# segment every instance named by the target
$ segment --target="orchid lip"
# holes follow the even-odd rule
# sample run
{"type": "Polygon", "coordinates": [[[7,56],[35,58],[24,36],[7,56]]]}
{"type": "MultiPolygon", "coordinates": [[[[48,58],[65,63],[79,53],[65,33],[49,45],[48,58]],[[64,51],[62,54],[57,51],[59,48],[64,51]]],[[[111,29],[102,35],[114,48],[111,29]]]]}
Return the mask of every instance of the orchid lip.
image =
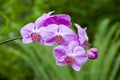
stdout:
{"type": "Polygon", "coordinates": [[[58,35],[55,37],[55,40],[57,44],[61,44],[63,41],[62,36],[58,35]]]}
{"type": "Polygon", "coordinates": [[[73,58],[71,56],[67,56],[65,60],[68,65],[71,65],[73,61],[73,58]]]}
{"type": "Polygon", "coordinates": [[[40,39],[40,35],[37,33],[32,33],[30,37],[31,37],[32,41],[36,41],[40,39]]]}
{"type": "Polygon", "coordinates": [[[88,41],[84,41],[84,44],[87,46],[91,46],[91,45],[88,41]]]}

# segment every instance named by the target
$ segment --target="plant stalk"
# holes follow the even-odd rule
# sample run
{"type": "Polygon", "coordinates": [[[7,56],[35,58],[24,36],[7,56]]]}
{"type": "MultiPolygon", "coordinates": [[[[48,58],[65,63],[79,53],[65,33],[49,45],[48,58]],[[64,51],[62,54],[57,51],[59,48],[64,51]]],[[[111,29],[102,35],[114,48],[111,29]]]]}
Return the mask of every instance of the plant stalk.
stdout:
{"type": "Polygon", "coordinates": [[[0,45],[13,41],[20,39],[22,39],[22,37],[17,37],[12,39],[11,39],[1,42],[0,41],[0,45]]]}

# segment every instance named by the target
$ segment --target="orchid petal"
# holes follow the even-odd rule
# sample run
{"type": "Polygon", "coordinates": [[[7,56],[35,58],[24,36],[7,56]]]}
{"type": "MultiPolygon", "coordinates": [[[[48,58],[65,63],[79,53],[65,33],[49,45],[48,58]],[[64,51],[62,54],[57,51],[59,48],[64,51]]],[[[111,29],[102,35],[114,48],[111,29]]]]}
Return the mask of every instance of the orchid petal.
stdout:
{"type": "Polygon", "coordinates": [[[46,26],[48,27],[42,27],[40,28],[41,34],[41,36],[44,40],[46,44],[47,46],[47,44],[50,45],[48,44],[52,45],[56,42],[55,41],[54,39],[56,35],[58,27],[56,24],[52,24],[50,25],[46,26]]]}
{"type": "Polygon", "coordinates": [[[66,20],[71,21],[71,19],[69,15],[65,14],[59,14],[55,16],[59,17],[57,18],[61,18],[66,20]]]}
{"type": "Polygon", "coordinates": [[[62,45],[55,47],[53,53],[55,54],[53,54],[55,58],[55,59],[59,60],[59,58],[65,55],[66,55],[66,47],[62,45]]]}
{"type": "Polygon", "coordinates": [[[76,71],[80,71],[81,67],[80,65],[73,64],[69,65],[76,71]]]}
{"type": "Polygon", "coordinates": [[[72,26],[71,25],[71,21],[70,23],[71,20],[69,15],[65,14],[57,14],[59,15],[55,15],[51,16],[48,18],[43,22],[43,26],[47,26],[51,24],[55,24],[59,25],[62,24],[67,26],[68,27],[72,26]]]}
{"type": "Polygon", "coordinates": [[[76,41],[71,41],[68,45],[68,51],[73,52],[73,49],[80,44],[76,41]]]}
{"type": "Polygon", "coordinates": [[[88,37],[86,31],[87,28],[81,28],[81,26],[77,24],[74,24],[76,27],[78,31],[79,40],[80,44],[84,44],[85,41],[88,41],[88,37]]]}
{"type": "Polygon", "coordinates": [[[39,27],[43,26],[44,21],[51,16],[51,14],[55,11],[50,11],[52,12],[49,12],[45,14],[44,14],[35,21],[35,24],[37,28],[41,28],[39,27]]]}
{"type": "Polygon", "coordinates": [[[30,23],[26,24],[23,28],[22,27],[20,31],[21,33],[22,37],[28,37],[29,33],[30,35],[33,30],[34,32],[34,23],[30,23]]]}
{"type": "Polygon", "coordinates": [[[73,24],[70,22],[71,20],[70,16],[66,14],[58,14],[57,16],[56,14],[57,20],[57,21],[59,24],[63,24],[69,27],[70,26],[73,24]]]}
{"type": "MultiPolygon", "coordinates": [[[[82,65],[86,63],[88,59],[88,58],[87,54],[81,54],[74,57],[74,62],[72,62],[78,65],[82,65]]],[[[79,53],[80,53],[80,52],[79,51],[79,53]]]]}
{"type": "Polygon", "coordinates": [[[25,43],[31,43],[32,41],[30,37],[31,34],[34,30],[34,23],[30,23],[26,24],[23,28],[22,27],[20,31],[21,33],[22,38],[23,36],[22,42],[25,43]]]}
{"type": "Polygon", "coordinates": [[[76,46],[74,49],[73,53],[72,54],[73,58],[74,56],[74,63],[76,63],[78,65],[82,65],[86,63],[88,59],[88,57],[83,47],[79,46],[76,46]]]}
{"type": "Polygon", "coordinates": [[[64,35],[63,38],[63,44],[65,45],[69,45],[67,44],[71,41],[73,41],[77,40],[77,35],[75,34],[72,34],[68,35],[64,35]]]}
{"type": "Polygon", "coordinates": [[[29,43],[33,42],[31,38],[23,38],[22,41],[24,43],[29,43]]]}
{"type": "Polygon", "coordinates": [[[61,66],[63,66],[67,65],[65,61],[61,62],[60,61],[56,61],[56,65],[61,66]]]}
{"type": "Polygon", "coordinates": [[[63,35],[74,34],[76,33],[73,31],[68,27],[64,25],[59,25],[59,33],[62,33],[63,35]]]}
{"type": "Polygon", "coordinates": [[[81,52],[82,53],[86,53],[83,47],[79,46],[75,46],[77,47],[74,47],[73,53],[81,52]]]}

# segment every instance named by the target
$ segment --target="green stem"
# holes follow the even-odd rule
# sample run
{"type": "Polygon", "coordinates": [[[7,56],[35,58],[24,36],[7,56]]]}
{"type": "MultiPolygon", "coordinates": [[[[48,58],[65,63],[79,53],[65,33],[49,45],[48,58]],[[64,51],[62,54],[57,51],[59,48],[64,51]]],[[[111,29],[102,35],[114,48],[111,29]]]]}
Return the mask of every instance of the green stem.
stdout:
{"type": "Polygon", "coordinates": [[[0,41],[0,45],[10,42],[15,40],[22,39],[22,37],[17,37],[12,39],[11,39],[1,42],[0,41]]]}

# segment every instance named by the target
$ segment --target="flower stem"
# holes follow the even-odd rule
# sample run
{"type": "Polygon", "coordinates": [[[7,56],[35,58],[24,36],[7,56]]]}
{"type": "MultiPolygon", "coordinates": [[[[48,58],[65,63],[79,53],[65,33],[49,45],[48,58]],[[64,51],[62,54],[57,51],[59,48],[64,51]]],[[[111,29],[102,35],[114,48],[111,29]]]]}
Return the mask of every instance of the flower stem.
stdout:
{"type": "Polygon", "coordinates": [[[22,39],[22,37],[17,37],[12,39],[11,39],[1,42],[0,41],[0,45],[10,42],[15,40],[22,39]]]}

